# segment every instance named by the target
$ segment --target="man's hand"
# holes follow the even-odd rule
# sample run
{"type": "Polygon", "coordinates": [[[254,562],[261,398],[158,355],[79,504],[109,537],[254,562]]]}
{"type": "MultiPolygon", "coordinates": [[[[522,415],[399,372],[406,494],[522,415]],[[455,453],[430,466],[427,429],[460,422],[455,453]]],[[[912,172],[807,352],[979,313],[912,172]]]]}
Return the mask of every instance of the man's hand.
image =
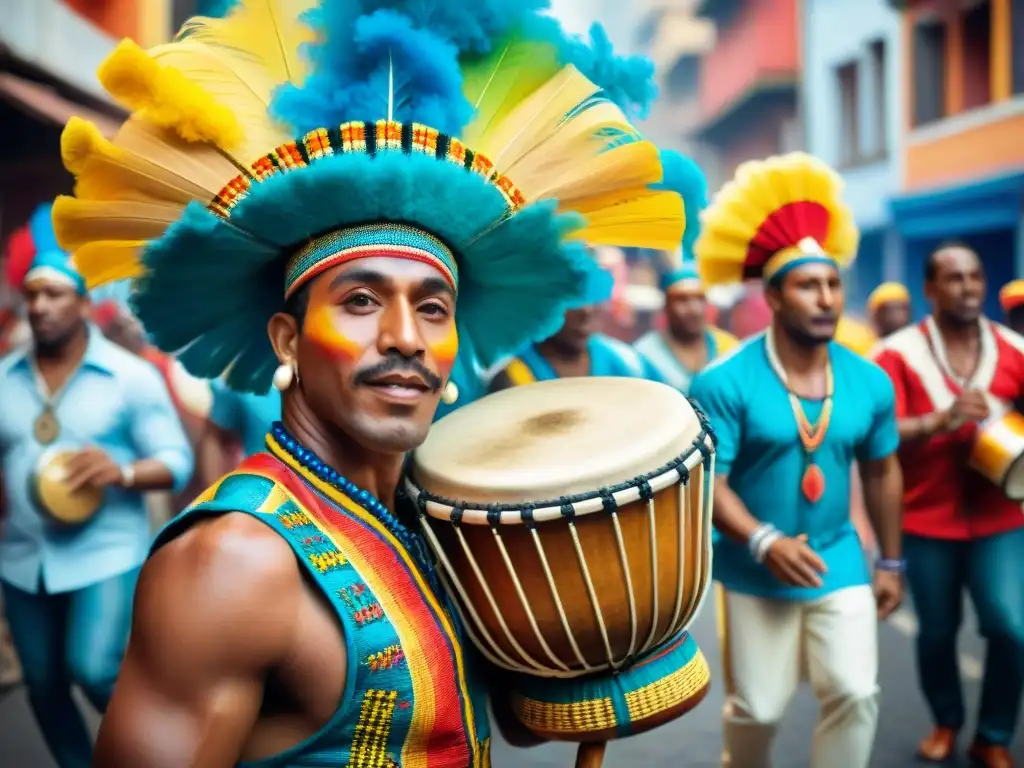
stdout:
{"type": "Polygon", "coordinates": [[[938,431],[949,432],[957,430],[964,424],[970,422],[981,422],[988,418],[990,411],[983,393],[978,390],[971,389],[965,391],[958,397],[950,408],[940,414],[938,425],[938,431]]]}
{"type": "Polygon", "coordinates": [[[880,571],[875,571],[873,589],[876,600],[879,620],[885,620],[902,604],[904,588],[902,574],[894,571],[880,571]]]}
{"type": "Polygon", "coordinates": [[[813,588],[823,586],[819,574],[827,572],[827,567],[819,555],[807,545],[807,536],[803,534],[795,538],[782,537],[771,544],[765,558],[765,563],[773,575],[786,585],[813,588]]]}
{"type": "Polygon", "coordinates": [[[67,464],[68,483],[73,493],[87,486],[98,488],[121,484],[123,479],[122,470],[107,453],[94,446],[88,446],[69,460],[67,464]]]}

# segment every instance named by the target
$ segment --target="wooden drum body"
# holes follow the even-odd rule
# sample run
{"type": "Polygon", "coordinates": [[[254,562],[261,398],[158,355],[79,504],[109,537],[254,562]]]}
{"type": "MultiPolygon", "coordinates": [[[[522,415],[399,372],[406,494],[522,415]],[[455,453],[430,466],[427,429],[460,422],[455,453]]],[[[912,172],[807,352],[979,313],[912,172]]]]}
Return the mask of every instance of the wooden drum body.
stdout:
{"type": "MultiPolygon", "coordinates": [[[[711,573],[711,516],[714,446],[707,423],[678,391],[659,383],[623,378],[583,378],[552,381],[506,390],[465,407],[435,424],[425,444],[416,451],[406,490],[419,507],[426,537],[435,550],[470,637],[493,664],[531,677],[522,690],[520,716],[528,726],[550,738],[583,740],[623,735],[620,723],[591,717],[550,728],[529,714],[530,702],[577,705],[588,695],[601,702],[615,692],[600,693],[611,684],[623,696],[653,669],[645,661],[657,656],[655,667],[669,675],[696,661],[703,673],[691,676],[689,701],[694,699],[696,680],[703,674],[700,697],[707,684],[707,664],[685,631],[706,595],[711,573]],[[540,677],[565,682],[545,688],[540,677]]],[[[650,727],[687,709],[680,701],[649,714],[650,727]]],[[[635,718],[631,733],[643,729],[635,718]]]]}
{"type": "Polygon", "coordinates": [[[1024,416],[1012,409],[1000,417],[991,419],[980,425],[970,457],[970,465],[981,474],[995,484],[1001,487],[1008,498],[1016,502],[1024,501],[1024,416]]]}
{"type": "Polygon", "coordinates": [[[30,493],[36,504],[50,521],[58,525],[72,527],[87,524],[99,510],[104,500],[104,491],[89,485],[72,493],[67,484],[67,461],[79,452],[79,449],[67,446],[54,446],[42,454],[30,479],[30,493]]]}

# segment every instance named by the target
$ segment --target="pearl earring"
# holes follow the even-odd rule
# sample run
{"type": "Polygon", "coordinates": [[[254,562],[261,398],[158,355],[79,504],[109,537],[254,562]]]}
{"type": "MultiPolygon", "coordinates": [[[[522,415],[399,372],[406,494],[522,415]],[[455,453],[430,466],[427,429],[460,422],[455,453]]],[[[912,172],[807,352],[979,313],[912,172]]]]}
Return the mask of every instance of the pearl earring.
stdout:
{"type": "Polygon", "coordinates": [[[296,373],[292,365],[282,363],[275,371],[273,377],[273,386],[278,392],[283,392],[290,388],[294,380],[297,378],[296,373]]]}
{"type": "Polygon", "coordinates": [[[441,398],[442,402],[448,405],[452,405],[457,401],[459,394],[458,387],[453,381],[449,380],[442,391],[441,398]]]}

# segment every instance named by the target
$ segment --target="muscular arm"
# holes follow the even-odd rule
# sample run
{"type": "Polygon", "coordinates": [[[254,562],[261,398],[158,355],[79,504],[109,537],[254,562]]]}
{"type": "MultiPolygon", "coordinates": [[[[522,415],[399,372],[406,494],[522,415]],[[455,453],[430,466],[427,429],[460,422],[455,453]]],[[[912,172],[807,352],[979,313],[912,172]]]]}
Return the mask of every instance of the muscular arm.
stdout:
{"type": "Polygon", "coordinates": [[[902,418],[898,420],[897,425],[901,446],[930,439],[940,430],[942,422],[942,414],[938,412],[928,414],[902,418]]]}
{"type": "Polygon", "coordinates": [[[866,509],[876,535],[882,557],[888,559],[899,559],[901,555],[903,496],[903,484],[901,468],[896,454],[892,454],[884,458],[860,463],[860,470],[866,509]]]}
{"type": "Polygon", "coordinates": [[[137,591],[131,639],[111,704],[103,721],[96,748],[95,764],[104,768],[233,768],[243,757],[243,751],[260,711],[265,675],[285,657],[295,628],[302,587],[300,572],[288,545],[255,520],[231,514],[200,524],[160,550],[143,569],[137,591]]]}

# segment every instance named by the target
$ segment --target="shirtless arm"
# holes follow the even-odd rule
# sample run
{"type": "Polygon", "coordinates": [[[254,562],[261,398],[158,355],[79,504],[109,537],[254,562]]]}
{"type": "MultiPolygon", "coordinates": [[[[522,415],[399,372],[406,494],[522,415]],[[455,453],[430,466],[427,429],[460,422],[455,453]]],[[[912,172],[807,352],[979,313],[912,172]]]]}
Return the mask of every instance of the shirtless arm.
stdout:
{"type": "Polygon", "coordinates": [[[302,584],[299,568],[287,544],[259,522],[241,515],[230,514],[200,524],[165,546],[144,566],[138,586],[131,638],[114,695],[99,733],[94,765],[113,768],[231,768],[238,763],[260,711],[265,675],[285,656],[294,629],[302,584]]]}

